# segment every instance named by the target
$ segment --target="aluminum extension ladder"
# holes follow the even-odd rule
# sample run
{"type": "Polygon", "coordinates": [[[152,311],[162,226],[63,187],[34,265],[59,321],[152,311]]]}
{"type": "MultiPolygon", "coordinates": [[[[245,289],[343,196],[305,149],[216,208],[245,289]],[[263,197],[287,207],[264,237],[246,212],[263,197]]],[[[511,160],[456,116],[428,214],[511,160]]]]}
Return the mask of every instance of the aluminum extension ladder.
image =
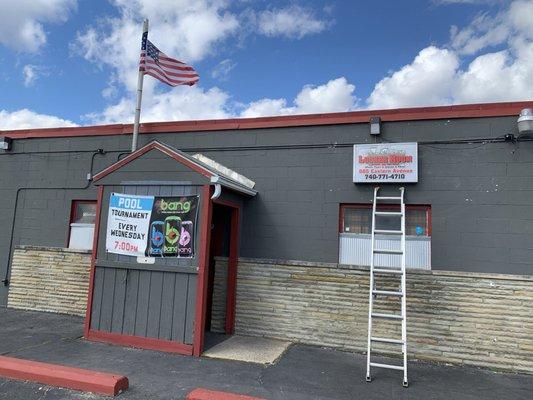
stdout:
{"type": "Polygon", "coordinates": [[[369,303],[368,324],[367,361],[366,381],[371,382],[371,367],[385,368],[403,371],[403,386],[408,387],[407,368],[407,343],[406,320],[406,283],[405,260],[405,218],[404,187],[400,188],[400,197],[387,197],[378,195],[380,187],[375,187],[374,191],[372,213],[371,250],[369,303]],[[401,345],[403,358],[403,365],[394,365],[372,362],[371,357],[372,344],[380,342],[395,345],[401,345]],[[372,323],[373,318],[401,321],[402,338],[398,339],[377,337],[372,335],[373,328],[372,323]],[[393,313],[374,312],[374,299],[378,296],[395,297],[401,300],[401,314],[393,313]],[[388,276],[392,274],[401,278],[400,291],[380,290],[376,288],[376,275],[388,276]],[[375,234],[401,236],[400,249],[391,250],[377,248],[375,234]],[[400,230],[384,230],[376,229],[376,217],[385,218],[401,218],[400,230]],[[398,267],[374,267],[377,254],[386,254],[395,255],[390,258],[399,263],[398,267]],[[400,206],[400,211],[383,211],[378,207],[378,203],[389,205],[395,204],[400,206]]]}

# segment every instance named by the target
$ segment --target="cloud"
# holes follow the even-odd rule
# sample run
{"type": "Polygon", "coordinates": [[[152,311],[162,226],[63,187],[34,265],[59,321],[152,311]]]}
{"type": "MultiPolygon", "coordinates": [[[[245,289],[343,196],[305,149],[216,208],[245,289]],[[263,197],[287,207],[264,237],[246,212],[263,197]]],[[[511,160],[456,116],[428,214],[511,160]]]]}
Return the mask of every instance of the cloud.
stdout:
{"type": "Polygon", "coordinates": [[[461,30],[455,26],[452,26],[450,31],[451,37],[451,47],[459,53],[469,55],[474,54],[483,49],[489,46],[495,46],[504,42],[510,34],[510,26],[503,22],[503,15],[499,14],[495,19],[487,14],[479,14],[469,26],[461,30]]]}
{"type": "Polygon", "coordinates": [[[77,0],[18,0],[2,2],[2,11],[0,14],[0,44],[10,48],[16,51],[33,53],[38,51],[47,41],[47,36],[44,27],[44,23],[58,23],[65,22],[68,18],[70,13],[77,8],[77,0]]]}
{"type": "MultiPolygon", "coordinates": [[[[125,95],[103,109],[84,116],[84,120],[93,123],[131,122],[133,118],[142,18],[147,17],[150,21],[149,38],[165,53],[193,64],[213,55],[231,38],[238,40],[249,33],[251,23],[255,33],[271,36],[284,36],[298,38],[324,30],[327,24],[315,17],[311,9],[293,6],[282,9],[256,12],[248,8],[240,15],[229,9],[229,2],[221,0],[200,0],[192,2],[183,0],[115,0],[114,4],[118,10],[118,16],[105,18],[79,33],[71,46],[71,51],[102,68],[111,68],[111,78],[102,93],[104,98],[111,99],[117,96],[119,87],[125,89],[125,95]]],[[[269,114],[268,110],[259,111],[259,104],[241,105],[231,99],[231,95],[215,87],[208,89],[199,86],[170,88],[162,85],[148,76],[144,81],[143,96],[142,121],[157,121],[231,117],[243,110],[243,114],[269,114]]],[[[353,96],[354,86],[347,83],[343,77],[318,87],[304,87],[291,106],[276,106],[271,112],[282,112],[286,114],[308,112],[341,111],[353,107],[356,100],[353,96]]],[[[220,62],[211,72],[211,77],[223,81],[237,64],[229,58],[220,62]]],[[[276,103],[278,100],[262,99],[264,103],[276,103]]]]}
{"type": "Polygon", "coordinates": [[[411,64],[404,66],[399,70],[384,78],[376,84],[367,101],[369,108],[373,109],[398,107],[447,104],[452,101],[451,94],[453,83],[456,78],[456,72],[459,65],[459,59],[453,51],[430,46],[420,51],[411,64]]]}
{"type": "Polygon", "coordinates": [[[37,80],[41,76],[49,76],[49,70],[43,66],[28,64],[23,66],[22,72],[24,79],[24,86],[29,87],[34,85],[37,80]]]}
{"type": "Polygon", "coordinates": [[[313,113],[340,112],[354,110],[357,106],[358,100],[354,93],[355,86],[347,82],[346,78],[342,77],[330,81],[323,85],[317,86],[306,85],[298,94],[294,100],[292,106],[287,106],[287,99],[270,99],[266,98],[248,104],[240,114],[241,117],[254,117],[278,115],[304,114],[313,113]]]}
{"type": "Polygon", "coordinates": [[[466,27],[462,29],[452,26],[451,31],[451,47],[459,53],[469,55],[475,54],[488,47],[500,45],[515,37],[523,37],[531,40],[533,37],[533,25],[531,22],[531,15],[533,15],[533,1],[529,0],[518,0],[511,3],[508,9],[502,11],[494,16],[484,13],[477,15],[471,23],[466,27]]]}
{"type": "MultiPolygon", "coordinates": [[[[226,10],[224,1],[197,0],[192,2],[184,0],[117,0],[113,3],[118,8],[119,16],[105,18],[98,24],[80,32],[71,47],[72,51],[97,65],[110,67],[114,70],[118,81],[131,91],[136,89],[142,22],[144,16],[150,20],[149,38],[165,53],[189,63],[201,60],[215,51],[216,45],[235,33],[238,27],[237,18],[226,10]]],[[[149,92],[153,84],[146,80],[149,92]]]]}
{"type": "Polygon", "coordinates": [[[16,111],[0,110],[0,130],[13,130],[35,128],[66,127],[78,126],[74,122],[53,115],[41,114],[35,112],[27,109],[21,109],[16,111]]]}
{"type": "Polygon", "coordinates": [[[214,79],[218,79],[222,81],[224,81],[228,79],[229,75],[230,72],[236,67],[237,63],[229,59],[225,59],[215,66],[211,72],[211,77],[214,79]]]}
{"type": "Polygon", "coordinates": [[[319,33],[325,30],[328,25],[327,21],[317,18],[313,10],[309,8],[305,8],[297,5],[292,5],[285,8],[269,10],[265,10],[257,14],[257,24],[260,33],[270,37],[283,36],[290,38],[295,38],[300,39],[308,35],[319,33]]]}
{"type": "MultiPolygon", "coordinates": [[[[133,104],[137,82],[142,20],[145,16],[150,22],[149,38],[165,53],[189,63],[193,64],[214,53],[225,40],[236,34],[239,26],[236,16],[227,10],[227,2],[220,0],[199,0],[195,1],[175,0],[115,0],[114,5],[118,8],[119,16],[107,18],[79,33],[71,48],[72,52],[81,56],[98,66],[110,68],[112,72],[107,88],[102,90],[103,98],[114,99],[119,93],[119,89],[125,89],[124,96],[102,110],[88,114],[83,118],[92,123],[123,122],[131,122],[134,108],[133,104]]],[[[147,76],[144,80],[142,121],[159,121],[179,119],[226,117],[225,104],[229,96],[217,88],[203,89],[196,86],[189,88],[178,87],[170,89],[147,76]]],[[[231,61],[222,63],[218,72],[221,78],[224,71],[228,72],[232,69],[231,61]]]]}
{"type": "Polygon", "coordinates": [[[24,80],[24,85],[27,87],[32,86],[37,78],[37,75],[36,70],[34,65],[29,65],[29,64],[24,66],[22,72],[23,72],[24,80]]]}
{"type": "Polygon", "coordinates": [[[492,16],[480,14],[465,28],[452,27],[449,49],[430,46],[420,51],[413,61],[379,81],[366,101],[369,108],[388,108],[413,106],[485,102],[530,100],[532,96],[531,83],[533,79],[533,28],[527,16],[533,15],[533,0],[517,0],[510,4],[508,8],[492,16]],[[505,48],[498,51],[480,53],[498,45],[505,48]]]}
{"type": "Polygon", "coordinates": [[[525,100],[531,100],[533,93],[531,82],[533,82],[533,42],[519,44],[514,49],[481,55],[472,61],[466,70],[460,72],[454,91],[454,103],[468,103],[525,100]]]}
{"type": "MultiPolygon", "coordinates": [[[[216,87],[206,90],[198,86],[186,87],[178,87],[166,93],[160,93],[143,101],[142,113],[141,118],[143,122],[150,122],[174,120],[214,119],[223,119],[237,116],[244,117],[250,117],[348,111],[356,108],[358,100],[354,94],[355,86],[349,83],[342,77],[330,81],[325,84],[317,86],[305,85],[295,98],[289,107],[286,99],[274,99],[266,98],[246,104],[239,104],[232,100],[230,95],[216,87]]],[[[87,123],[96,124],[121,123],[133,123],[134,97],[124,98],[117,103],[108,107],[102,112],[88,114],[83,118],[87,123]]]]}
{"type": "MultiPolygon", "coordinates": [[[[197,86],[190,87],[176,87],[171,91],[151,96],[143,100],[141,116],[142,122],[151,122],[181,120],[222,118],[228,118],[232,115],[228,110],[229,95],[217,88],[205,90],[197,86]]],[[[89,114],[84,117],[87,122],[93,124],[122,123],[133,123],[135,105],[134,96],[121,99],[117,104],[106,107],[103,111],[89,114]]]]}

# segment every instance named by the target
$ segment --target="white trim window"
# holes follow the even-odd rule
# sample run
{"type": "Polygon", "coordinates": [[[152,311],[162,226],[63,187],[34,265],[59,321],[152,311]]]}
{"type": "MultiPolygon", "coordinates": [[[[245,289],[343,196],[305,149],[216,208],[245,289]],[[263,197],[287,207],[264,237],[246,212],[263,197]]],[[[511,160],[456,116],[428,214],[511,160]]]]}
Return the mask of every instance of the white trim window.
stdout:
{"type": "Polygon", "coordinates": [[[96,215],[96,201],[78,200],[74,200],[72,203],[71,215],[69,227],[69,233],[68,248],[83,250],[88,250],[92,249],[94,230],[96,215]]]}
{"type": "MultiPolygon", "coordinates": [[[[371,254],[371,240],[372,206],[368,204],[342,204],[340,211],[339,236],[339,264],[369,266],[371,254]]],[[[406,268],[431,269],[431,207],[423,205],[406,205],[406,268]]],[[[388,235],[376,235],[377,247],[385,249],[398,249],[400,237],[388,235]]],[[[399,218],[378,218],[376,222],[376,229],[391,230],[400,230],[400,223],[399,218]]],[[[377,254],[375,260],[376,266],[391,267],[398,265],[395,255],[385,254],[377,254]]],[[[389,209],[394,210],[392,204],[389,209]]]]}

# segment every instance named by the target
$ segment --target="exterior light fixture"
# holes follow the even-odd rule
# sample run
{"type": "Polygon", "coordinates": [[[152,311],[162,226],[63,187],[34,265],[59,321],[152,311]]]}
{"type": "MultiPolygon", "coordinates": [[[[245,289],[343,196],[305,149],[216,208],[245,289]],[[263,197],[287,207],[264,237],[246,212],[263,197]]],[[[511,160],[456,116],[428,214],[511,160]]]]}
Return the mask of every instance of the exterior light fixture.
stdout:
{"type": "Polygon", "coordinates": [[[10,151],[12,147],[12,139],[8,137],[0,137],[0,150],[4,150],[6,152],[10,151]]]}
{"type": "Polygon", "coordinates": [[[530,107],[525,109],[521,110],[518,120],[517,119],[518,130],[520,134],[524,134],[533,132],[533,111],[530,107]]]}
{"type": "Polygon", "coordinates": [[[373,135],[380,135],[381,131],[381,118],[379,117],[371,117],[370,120],[370,134],[373,135]]]}

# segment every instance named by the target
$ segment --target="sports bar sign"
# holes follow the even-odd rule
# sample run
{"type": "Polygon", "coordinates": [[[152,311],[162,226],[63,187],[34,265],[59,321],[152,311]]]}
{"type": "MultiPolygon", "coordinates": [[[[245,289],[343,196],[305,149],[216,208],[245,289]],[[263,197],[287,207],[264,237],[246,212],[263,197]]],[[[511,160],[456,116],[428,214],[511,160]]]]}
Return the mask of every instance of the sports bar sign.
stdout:
{"type": "Polygon", "coordinates": [[[387,183],[418,182],[418,151],[417,143],[381,143],[379,144],[374,144],[354,145],[353,183],[387,183]]]}

